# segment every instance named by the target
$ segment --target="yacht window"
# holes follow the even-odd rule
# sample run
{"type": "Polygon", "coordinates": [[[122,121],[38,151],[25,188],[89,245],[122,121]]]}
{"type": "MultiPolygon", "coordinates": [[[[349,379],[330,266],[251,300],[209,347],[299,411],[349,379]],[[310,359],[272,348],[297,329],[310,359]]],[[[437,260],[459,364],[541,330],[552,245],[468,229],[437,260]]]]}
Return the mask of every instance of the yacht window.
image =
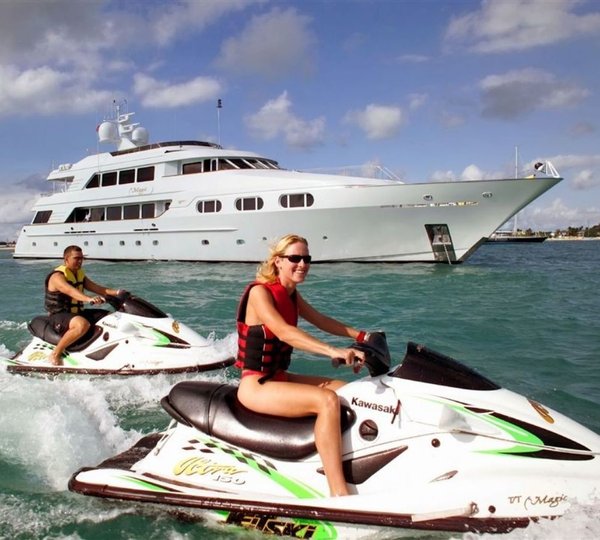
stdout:
{"type": "Polygon", "coordinates": [[[141,207],[137,204],[133,205],[125,205],[123,208],[123,219],[127,220],[128,219],[139,219],[140,208],[141,207]]]}
{"type": "Polygon", "coordinates": [[[243,198],[235,200],[235,206],[237,210],[244,211],[260,210],[264,207],[264,202],[262,198],[258,197],[249,197],[247,198],[243,198]]]}
{"type": "Polygon", "coordinates": [[[227,170],[236,169],[237,167],[229,160],[223,159],[219,159],[218,164],[218,170],[227,170]]]}
{"type": "Polygon", "coordinates": [[[105,209],[104,207],[100,207],[98,208],[92,208],[91,211],[90,217],[90,221],[104,221],[105,217],[105,209]]]}
{"type": "Polygon", "coordinates": [[[299,194],[288,194],[280,196],[280,205],[285,208],[309,207],[314,204],[314,197],[309,193],[301,193],[299,194]]]}
{"type": "Polygon", "coordinates": [[[32,222],[33,224],[40,223],[47,223],[53,211],[49,210],[45,210],[43,211],[38,211],[35,215],[32,222]]]}
{"type": "Polygon", "coordinates": [[[183,165],[183,171],[182,169],[183,174],[189,174],[202,173],[203,171],[203,161],[198,161],[200,162],[187,163],[183,165]]]}
{"type": "Polygon", "coordinates": [[[117,173],[115,172],[108,172],[110,173],[106,173],[102,174],[102,185],[103,187],[116,185],[117,181],[117,173]]]}
{"type": "Polygon", "coordinates": [[[99,187],[100,183],[100,177],[98,174],[94,174],[91,179],[88,183],[85,189],[90,188],[95,188],[99,187]]]}
{"type": "Polygon", "coordinates": [[[86,221],[89,216],[89,210],[85,208],[75,208],[67,218],[65,221],[67,223],[76,223],[86,221]]]}
{"type": "Polygon", "coordinates": [[[246,169],[251,168],[250,164],[243,159],[241,158],[230,158],[229,157],[228,162],[232,163],[236,168],[241,169],[246,169]]]}
{"type": "Polygon", "coordinates": [[[137,182],[141,182],[150,181],[154,180],[154,166],[148,166],[150,167],[145,167],[137,169],[137,182]]]}
{"type": "Polygon", "coordinates": [[[140,216],[144,219],[151,219],[155,217],[155,207],[154,203],[146,203],[141,205],[142,216],[140,216]]]}
{"type": "Polygon", "coordinates": [[[218,200],[209,200],[205,201],[199,201],[197,204],[197,211],[200,213],[213,213],[220,212],[222,208],[222,203],[218,200]]]}
{"type": "Polygon", "coordinates": [[[110,206],[108,207],[107,208],[106,219],[109,221],[117,220],[121,220],[122,218],[122,207],[120,206],[110,206]]]}
{"type": "Polygon", "coordinates": [[[135,179],[135,169],[132,169],[128,170],[123,170],[119,172],[119,184],[127,184],[134,183],[135,179]]]}

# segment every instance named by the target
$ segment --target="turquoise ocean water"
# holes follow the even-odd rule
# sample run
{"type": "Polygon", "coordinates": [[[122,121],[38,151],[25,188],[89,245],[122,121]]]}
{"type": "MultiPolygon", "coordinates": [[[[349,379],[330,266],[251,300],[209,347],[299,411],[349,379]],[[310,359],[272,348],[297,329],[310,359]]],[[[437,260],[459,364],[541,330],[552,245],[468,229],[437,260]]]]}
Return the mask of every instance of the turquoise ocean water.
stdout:
{"type": "MultiPolygon", "coordinates": [[[[563,412],[600,433],[600,295],[597,276],[600,265],[600,241],[550,242],[539,244],[484,245],[466,264],[451,267],[438,265],[353,264],[315,265],[301,292],[320,310],[364,329],[385,329],[394,360],[401,360],[407,340],[416,341],[465,362],[496,382],[563,412]]],[[[232,368],[205,374],[124,378],[75,377],[50,380],[12,375],[0,367],[0,538],[112,539],[260,538],[259,535],[182,521],[162,507],[103,500],[70,493],[66,486],[71,473],[85,465],[92,465],[131,446],[142,435],[165,427],[169,421],[158,402],[176,381],[186,378],[224,380],[236,377],[232,368]]],[[[160,307],[204,335],[213,334],[215,347],[234,349],[235,307],[244,285],[253,278],[255,264],[117,263],[88,261],[85,268],[96,282],[130,290],[160,307]]],[[[0,252],[0,355],[11,356],[29,340],[26,322],[42,311],[43,278],[53,266],[53,261],[14,261],[10,252],[0,252]]],[[[509,539],[600,538],[599,504],[592,507],[575,507],[561,520],[539,524],[501,536],[509,539]]],[[[314,372],[352,379],[352,372],[334,372],[327,360],[296,352],[293,368],[301,372],[314,372]]],[[[476,535],[418,534],[413,531],[398,531],[397,538],[484,538],[476,535]]]]}

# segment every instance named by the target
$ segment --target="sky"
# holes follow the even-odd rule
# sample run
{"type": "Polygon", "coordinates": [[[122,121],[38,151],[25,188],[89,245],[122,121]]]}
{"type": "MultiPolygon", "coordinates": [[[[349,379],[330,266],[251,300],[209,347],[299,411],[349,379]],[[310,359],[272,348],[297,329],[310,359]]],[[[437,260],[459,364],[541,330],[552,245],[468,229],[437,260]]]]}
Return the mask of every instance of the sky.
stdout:
{"type": "Polygon", "coordinates": [[[218,142],[228,148],[254,151],[278,161],[283,168],[308,170],[380,164],[406,182],[463,181],[528,174],[534,162],[548,159],[565,179],[519,214],[518,227],[544,230],[600,224],[600,3],[596,0],[296,0],[0,0],[0,240],[15,240],[21,227],[32,220],[31,206],[42,192],[52,191],[46,175],[59,164],[75,162],[89,154],[114,149],[97,143],[96,126],[110,115],[117,102],[150,132],[150,142],[197,139],[218,142]]]}

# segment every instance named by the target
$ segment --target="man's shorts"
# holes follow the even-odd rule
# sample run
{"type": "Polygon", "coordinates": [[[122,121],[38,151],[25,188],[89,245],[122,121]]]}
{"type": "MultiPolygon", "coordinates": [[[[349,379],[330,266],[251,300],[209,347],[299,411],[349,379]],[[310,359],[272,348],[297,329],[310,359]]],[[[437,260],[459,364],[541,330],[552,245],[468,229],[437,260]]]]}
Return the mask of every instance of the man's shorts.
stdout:
{"type": "Polygon", "coordinates": [[[48,318],[49,322],[57,333],[62,335],[68,330],[70,322],[74,317],[79,316],[83,317],[89,322],[91,326],[95,325],[97,321],[109,313],[107,310],[97,309],[87,309],[77,314],[69,312],[61,312],[49,315],[48,318]]]}

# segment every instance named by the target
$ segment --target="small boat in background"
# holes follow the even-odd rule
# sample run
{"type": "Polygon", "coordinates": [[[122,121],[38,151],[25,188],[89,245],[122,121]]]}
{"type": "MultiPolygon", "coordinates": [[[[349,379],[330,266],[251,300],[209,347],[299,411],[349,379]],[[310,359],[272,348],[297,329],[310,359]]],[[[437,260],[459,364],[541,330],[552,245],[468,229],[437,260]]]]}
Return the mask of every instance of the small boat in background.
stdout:
{"type": "Polygon", "coordinates": [[[492,243],[518,243],[527,242],[540,243],[545,241],[548,237],[544,235],[532,235],[515,233],[507,231],[495,231],[487,240],[487,242],[492,243]]]}

